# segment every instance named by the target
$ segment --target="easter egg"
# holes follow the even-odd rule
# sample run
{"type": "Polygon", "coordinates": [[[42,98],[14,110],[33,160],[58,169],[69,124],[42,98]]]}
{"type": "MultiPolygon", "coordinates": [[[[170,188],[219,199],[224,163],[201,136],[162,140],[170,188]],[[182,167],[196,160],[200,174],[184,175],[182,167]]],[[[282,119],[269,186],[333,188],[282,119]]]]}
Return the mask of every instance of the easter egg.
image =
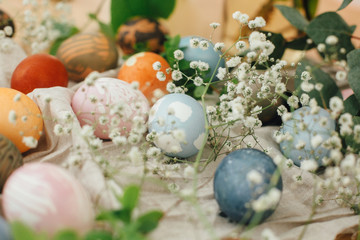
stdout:
{"type": "Polygon", "coordinates": [[[115,78],[98,78],[92,86],[90,86],[85,83],[76,91],[72,99],[71,105],[81,125],[89,125],[95,127],[95,131],[94,134],[98,137],[104,139],[109,139],[109,134],[113,131],[118,130],[121,134],[126,135],[131,131],[132,121],[135,116],[140,116],[146,121],[150,106],[147,100],[141,92],[132,88],[130,84],[115,78]],[[107,121],[101,121],[104,117],[107,121]]]}
{"type": "Polygon", "coordinates": [[[280,143],[280,149],[284,155],[292,160],[298,166],[300,166],[302,160],[308,159],[312,159],[317,161],[319,165],[322,165],[322,160],[324,157],[329,155],[329,150],[321,146],[321,143],[325,141],[331,137],[331,133],[335,130],[335,121],[331,118],[329,113],[321,107],[318,113],[312,115],[310,107],[305,106],[294,111],[292,119],[284,122],[281,128],[281,132],[285,134],[290,134],[292,138],[291,140],[285,140],[280,143]],[[311,140],[315,137],[319,139],[318,144],[313,145],[311,140]],[[296,146],[302,145],[301,149],[296,146]],[[305,129],[301,128],[305,125],[305,129]]]}
{"type": "Polygon", "coordinates": [[[231,220],[245,224],[255,221],[259,224],[268,218],[274,211],[281,197],[282,185],[282,179],[277,167],[269,156],[263,152],[256,149],[247,148],[234,151],[227,155],[217,167],[214,178],[214,195],[221,211],[231,220]]]}
{"type": "Polygon", "coordinates": [[[12,34],[8,36],[11,37],[14,35],[15,31],[15,26],[13,21],[9,15],[7,13],[0,9],[0,30],[5,30],[3,29],[7,26],[10,26],[13,30],[12,34]]]}
{"type": "Polygon", "coordinates": [[[197,102],[194,98],[184,94],[175,93],[173,94],[165,95],[154,104],[150,111],[149,119],[148,123],[149,127],[149,132],[157,132],[157,137],[155,143],[165,154],[172,157],[185,158],[195,155],[198,152],[207,136],[205,132],[205,118],[201,104],[197,102]]]}
{"type": "Polygon", "coordinates": [[[62,62],[55,57],[48,54],[36,54],[29,56],[19,63],[19,64],[15,69],[12,75],[11,80],[11,88],[15,89],[22,92],[26,94],[32,91],[37,88],[46,88],[58,86],[67,87],[68,81],[68,75],[66,70],[62,62]]]}
{"type": "Polygon", "coordinates": [[[115,68],[117,66],[118,58],[118,53],[114,42],[107,38],[104,34],[95,32],[93,33],[79,33],[69,38],[60,45],[56,55],[63,63],[69,75],[69,79],[78,82],[82,81],[90,73],[94,71],[103,72],[107,70],[115,68]]]}
{"type": "Polygon", "coordinates": [[[171,79],[171,74],[166,74],[166,69],[170,67],[166,60],[158,54],[150,52],[143,52],[135,54],[125,61],[120,69],[118,74],[118,78],[129,83],[135,82],[139,82],[139,89],[147,98],[151,103],[153,99],[156,99],[154,95],[154,91],[158,90],[162,91],[163,95],[167,92],[166,88],[167,84],[171,79]],[[166,77],[166,81],[161,81],[156,77],[157,71],[153,69],[153,64],[158,61],[161,65],[160,71],[164,73],[166,77]]]}
{"type": "MultiPolygon", "coordinates": [[[[195,36],[189,36],[185,37],[182,37],[179,44],[179,49],[181,49],[184,53],[184,59],[189,62],[194,61],[200,61],[205,62],[209,64],[210,70],[206,75],[206,79],[209,80],[211,77],[214,71],[218,72],[216,67],[219,61],[220,61],[220,63],[218,67],[225,67],[225,62],[224,60],[220,58],[221,52],[216,51],[212,48],[214,48],[213,44],[209,42],[209,47],[205,50],[204,50],[199,47],[195,48],[191,47],[190,42],[191,38],[196,38],[200,40],[200,41],[204,40],[208,40],[207,39],[195,36]]],[[[219,79],[215,76],[213,80],[211,81],[216,81],[219,79]]]]}
{"type": "Polygon", "coordinates": [[[47,163],[28,163],[17,169],[13,173],[8,179],[4,187],[2,199],[2,204],[5,217],[9,222],[16,221],[20,221],[37,231],[45,232],[51,235],[60,230],[65,229],[73,229],[83,233],[87,231],[92,227],[94,214],[89,196],[77,179],[66,170],[53,164],[47,163]]]}
{"type": "Polygon", "coordinates": [[[135,18],[129,20],[119,27],[116,39],[117,43],[120,47],[124,54],[128,55],[136,53],[138,49],[159,53],[163,51],[164,47],[163,45],[166,39],[165,36],[167,33],[167,31],[162,24],[160,24],[157,20],[145,18],[135,18]]]}
{"type": "Polygon", "coordinates": [[[21,153],[9,139],[0,134],[0,192],[2,192],[3,187],[5,183],[5,182],[12,172],[23,164],[23,159],[21,153]]]}
{"type": "Polygon", "coordinates": [[[0,239],[3,240],[12,240],[13,238],[11,236],[11,229],[9,225],[4,218],[0,216],[0,239]]]}
{"type": "Polygon", "coordinates": [[[16,90],[8,88],[0,88],[0,101],[2,105],[0,109],[0,133],[12,141],[17,148],[22,152],[24,152],[32,148],[36,147],[38,141],[42,133],[43,127],[43,119],[40,110],[33,100],[26,95],[16,90]]]}

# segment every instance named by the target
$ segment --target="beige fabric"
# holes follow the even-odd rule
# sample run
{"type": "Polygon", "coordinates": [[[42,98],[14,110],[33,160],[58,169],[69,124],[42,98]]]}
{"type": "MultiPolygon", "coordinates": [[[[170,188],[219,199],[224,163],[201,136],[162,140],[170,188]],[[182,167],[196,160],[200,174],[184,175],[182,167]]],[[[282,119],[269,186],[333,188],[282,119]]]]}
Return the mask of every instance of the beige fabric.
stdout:
{"type": "MultiPolygon", "coordinates": [[[[192,181],[178,173],[174,172],[165,180],[160,181],[159,177],[154,176],[146,179],[142,188],[139,212],[154,209],[159,209],[165,212],[165,216],[156,230],[150,235],[152,239],[211,239],[210,231],[204,226],[200,220],[195,208],[187,202],[181,200],[177,195],[169,193],[165,186],[169,183],[177,183],[181,189],[191,188],[192,181]]],[[[275,212],[265,223],[244,234],[253,239],[259,239],[263,229],[268,228],[274,231],[280,239],[296,239],[303,229],[311,213],[314,179],[320,178],[306,172],[301,172],[305,183],[301,185],[294,185],[292,178],[294,174],[301,174],[299,168],[295,167],[283,173],[283,181],[284,185],[283,194],[279,205],[275,212]]],[[[45,135],[41,138],[38,148],[27,153],[24,159],[25,162],[40,161],[52,162],[59,165],[66,162],[72,147],[76,144],[82,144],[82,140],[77,133],[80,127],[79,122],[75,123],[72,135],[60,138],[54,135],[52,131],[54,123],[51,119],[60,118],[63,111],[72,111],[70,104],[72,95],[79,85],[76,85],[71,89],[57,87],[48,89],[37,89],[30,95],[40,107],[44,116],[49,120],[45,120],[45,135]],[[46,96],[51,96],[52,100],[49,104],[45,103],[46,96]]],[[[87,189],[94,203],[99,209],[118,207],[112,193],[121,191],[123,187],[131,183],[140,183],[143,170],[143,165],[134,165],[129,162],[112,162],[121,170],[116,176],[114,181],[105,180],[99,168],[91,159],[80,169],[72,171],[87,189]]],[[[333,201],[327,201],[323,206],[318,208],[312,222],[308,226],[303,239],[311,240],[326,239],[332,239],[343,230],[357,224],[359,218],[346,208],[341,208],[333,201]]],[[[212,228],[215,235],[219,237],[223,237],[239,230],[239,226],[218,215],[218,206],[213,195],[213,177],[217,166],[221,161],[221,157],[208,166],[205,171],[200,174],[198,185],[198,202],[205,215],[207,222],[212,228]]],[[[273,147],[272,156],[279,154],[279,148],[272,138],[272,133],[278,127],[263,127],[256,132],[263,147],[273,147]]],[[[109,142],[105,142],[103,152],[113,157],[120,153],[120,149],[116,147],[109,142]]],[[[106,74],[111,77],[116,71],[106,74]]],[[[185,168],[186,164],[182,164],[180,169],[185,168]]]]}

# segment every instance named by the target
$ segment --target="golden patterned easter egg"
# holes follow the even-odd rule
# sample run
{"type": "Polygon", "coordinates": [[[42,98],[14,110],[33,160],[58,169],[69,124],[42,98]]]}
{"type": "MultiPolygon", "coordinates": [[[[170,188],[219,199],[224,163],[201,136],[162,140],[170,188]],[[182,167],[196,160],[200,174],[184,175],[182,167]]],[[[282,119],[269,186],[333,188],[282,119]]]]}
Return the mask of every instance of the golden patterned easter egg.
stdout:
{"type": "Polygon", "coordinates": [[[23,165],[23,160],[22,156],[20,152],[12,142],[7,138],[0,134],[0,192],[2,192],[3,187],[7,179],[14,170],[23,165]]]}
{"type": "Polygon", "coordinates": [[[17,90],[9,88],[0,88],[0,101],[1,105],[0,110],[0,133],[12,141],[17,148],[22,152],[23,152],[36,147],[42,133],[43,127],[43,119],[39,108],[31,98],[17,90]]]}
{"type": "Polygon", "coordinates": [[[108,39],[104,34],[96,32],[91,33],[81,33],[77,34],[63,42],[59,48],[56,55],[60,61],[62,61],[69,75],[69,79],[78,82],[82,81],[90,73],[94,71],[102,72],[117,67],[118,55],[115,43],[108,39]]]}
{"type": "Polygon", "coordinates": [[[135,18],[128,21],[119,27],[116,39],[118,44],[122,50],[124,54],[129,55],[137,52],[144,51],[149,51],[157,53],[161,52],[165,49],[163,45],[166,39],[165,36],[168,32],[158,21],[146,18],[135,18]]]}

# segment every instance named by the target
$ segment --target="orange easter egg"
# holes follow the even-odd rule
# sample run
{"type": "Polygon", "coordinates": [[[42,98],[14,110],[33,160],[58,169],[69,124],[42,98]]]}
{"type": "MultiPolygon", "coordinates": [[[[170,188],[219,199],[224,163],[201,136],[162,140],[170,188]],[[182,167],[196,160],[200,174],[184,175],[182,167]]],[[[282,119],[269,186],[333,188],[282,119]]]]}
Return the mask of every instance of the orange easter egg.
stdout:
{"type": "Polygon", "coordinates": [[[139,83],[139,90],[148,98],[149,102],[153,103],[158,99],[154,96],[155,90],[162,91],[162,95],[167,93],[166,87],[168,82],[171,80],[171,74],[166,72],[166,69],[170,67],[166,60],[158,54],[151,52],[142,52],[132,56],[126,60],[120,69],[118,74],[118,78],[129,83],[135,82],[135,81],[139,83]],[[156,76],[158,71],[154,70],[153,65],[157,61],[161,63],[161,67],[160,71],[164,73],[166,77],[165,81],[160,81],[156,76]]]}
{"type": "Polygon", "coordinates": [[[96,33],[81,33],[77,34],[63,42],[59,48],[56,55],[60,61],[62,61],[67,71],[68,71],[69,79],[78,82],[82,81],[88,74],[94,71],[102,72],[117,67],[118,55],[117,49],[114,42],[109,39],[103,34],[95,32],[96,33]]]}
{"type": "Polygon", "coordinates": [[[14,89],[6,88],[0,88],[0,101],[2,105],[0,109],[0,133],[9,139],[21,152],[25,152],[31,148],[35,148],[43,130],[43,121],[40,110],[33,100],[26,95],[14,89]]]}

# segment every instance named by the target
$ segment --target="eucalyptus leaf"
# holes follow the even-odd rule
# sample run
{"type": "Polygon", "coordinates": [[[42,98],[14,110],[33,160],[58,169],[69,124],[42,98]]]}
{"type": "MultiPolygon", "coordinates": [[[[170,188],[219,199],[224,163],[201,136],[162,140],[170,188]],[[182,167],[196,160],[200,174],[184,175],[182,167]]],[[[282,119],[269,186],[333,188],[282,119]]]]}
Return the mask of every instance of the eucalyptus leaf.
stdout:
{"type": "Polygon", "coordinates": [[[355,95],[357,99],[358,103],[360,103],[360,49],[356,49],[347,54],[347,60],[349,68],[348,79],[349,84],[355,95]]]}
{"type": "Polygon", "coordinates": [[[343,0],[342,4],[341,5],[337,10],[338,11],[339,11],[347,7],[352,1],[353,0],[343,0]]]}
{"type": "Polygon", "coordinates": [[[132,213],[130,209],[117,209],[119,210],[104,211],[99,214],[96,218],[96,220],[109,221],[109,222],[113,221],[117,221],[119,220],[125,223],[129,223],[131,220],[131,213],[132,213]]]}
{"type": "Polygon", "coordinates": [[[302,31],[305,31],[305,29],[309,23],[308,21],[297,9],[283,5],[275,5],[280,11],[285,18],[294,26],[298,29],[302,31]]]}
{"type": "Polygon", "coordinates": [[[320,82],[323,86],[321,93],[315,89],[308,93],[307,93],[311,98],[315,98],[320,106],[324,108],[329,108],[329,101],[331,97],[336,96],[341,97],[341,93],[334,80],[331,76],[323,71],[319,68],[312,65],[310,61],[306,60],[302,60],[300,65],[297,67],[296,72],[295,83],[296,95],[300,97],[303,92],[300,86],[302,82],[300,78],[302,72],[306,70],[306,72],[309,66],[311,68],[310,73],[311,71],[312,79],[308,82],[315,84],[320,82]]]}
{"type": "Polygon", "coordinates": [[[350,25],[350,28],[353,34],[354,32],[355,31],[357,26],[356,25],[352,25],[351,27],[350,25]]]}
{"type": "Polygon", "coordinates": [[[314,43],[308,44],[307,41],[309,38],[308,36],[304,36],[295,39],[289,42],[286,42],[285,47],[286,48],[297,50],[308,50],[313,48],[317,46],[314,43]]]}
{"type": "Polygon", "coordinates": [[[357,115],[358,115],[360,108],[360,104],[357,99],[355,95],[353,94],[347,98],[344,102],[344,112],[347,112],[354,116],[357,115]]]}
{"type": "Polygon", "coordinates": [[[159,211],[150,211],[139,217],[136,221],[138,231],[144,234],[146,234],[152,231],[157,227],[160,220],[163,216],[163,213],[159,211]]]}
{"type": "Polygon", "coordinates": [[[326,38],[330,35],[334,35],[338,37],[337,49],[343,48],[346,49],[346,52],[349,52],[354,49],[354,47],[351,41],[352,30],[349,25],[345,22],[341,16],[335,12],[325,12],[314,19],[310,22],[305,31],[308,35],[316,44],[325,43],[326,38]]]}
{"type": "Polygon", "coordinates": [[[154,19],[163,18],[167,19],[175,8],[176,0],[165,0],[167,1],[161,0],[111,0],[111,24],[113,32],[116,33],[119,27],[128,20],[134,17],[138,16],[150,18],[154,19]]]}
{"type": "Polygon", "coordinates": [[[31,228],[20,222],[13,222],[11,225],[12,235],[14,240],[25,240],[23,239],[30,240],[46,240],[49,238],[44,234],[38,234],[34,232],[31,228]]]}

